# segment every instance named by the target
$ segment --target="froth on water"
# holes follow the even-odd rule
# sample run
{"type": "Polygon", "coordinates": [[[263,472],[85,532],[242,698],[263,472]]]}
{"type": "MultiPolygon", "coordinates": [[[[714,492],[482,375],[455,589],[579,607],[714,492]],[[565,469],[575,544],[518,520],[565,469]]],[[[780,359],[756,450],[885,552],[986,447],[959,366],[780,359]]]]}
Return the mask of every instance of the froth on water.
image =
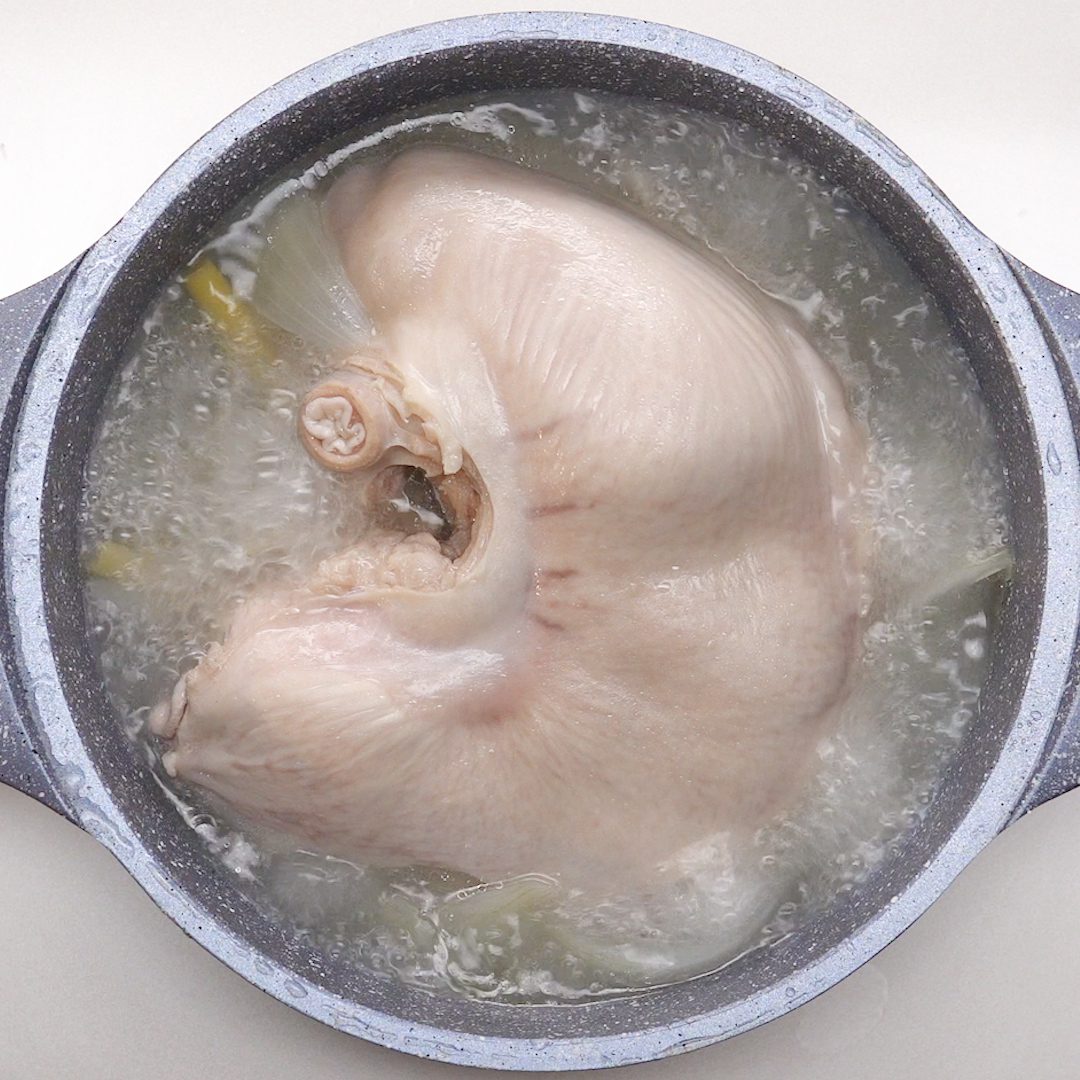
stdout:
{"type": "Polygon", "coordinates": [[[748,126],[673,107],[592,94],[547,92],[449,102],[376,131],[357,132],[284,173],[223,221],[207,249],[242,298],[251,296],[274,209],[297,188],[319,190],[351,163],[383,159],[418,141],[472,149],[562,177],[642,214],[787,306],[844,383],[851,408],[868,434],[870,469],[864,500],[876,551],[866,591],[861,657],[839,728],[822,740],[802,804],[745,842],[721,834],[676,854],[652,894],[594,905],[540,873],[487,884],[440,867],[377,868],[285,847],[167,778],[145,723],[148,711],[226,630],[234,609],[258,587],[296,582],[367,527],[355,482],[313,466],[295,435],[297,402],[327,364],[326,356],[286,332],[263,327],[277,362],[257,372],[242,364],[176,277],[152,306],[109,399],[88,468],[81,523],[88,566],[87,615],[110,696],[123,723],[181,812],[240,890],[325,952],[418,985],[511,1002],[586,999],[694,976],[785,935],[888,860],[929,807],[948,761],[974,716],[988,665],[995,614],[1010,563],[1002,472],[990,424],[966,358],[929,294],[864,213],[812,169],[748,126]]]}

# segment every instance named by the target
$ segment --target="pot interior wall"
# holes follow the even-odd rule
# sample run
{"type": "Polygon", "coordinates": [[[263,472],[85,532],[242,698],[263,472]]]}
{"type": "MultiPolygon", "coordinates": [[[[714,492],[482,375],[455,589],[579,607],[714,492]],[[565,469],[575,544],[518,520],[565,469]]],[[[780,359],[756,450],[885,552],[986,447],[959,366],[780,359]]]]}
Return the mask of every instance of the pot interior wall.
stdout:
{"type": "Polygon", "coordinates": [[[119,807],[174,886],[207,911],[205,916],[275,961],[347,998],[394,1015],[456,1030],[523,1037],[563,1037],[639,1030],[722,1007],[781,980],[838,945],[907,886],[946,841],[977,795],[1014,720],[1038,613],[1043,576],[1043,518],[1039,464],[1022,399],[999,333],[946,240],[928,225],[918,206],[866,157],[805,115],[796,104],[726,75],[657,53],[553,40],[526,44],[507,41],[435,53],[418,62],[377,67],[328,87],[242,136],[176,195],[165,213],[148,223],[142,240],[91,317],[74,358],[51,447],[44,515],[52,542],[44,568],[51,635],[72,711],[83,718],[82,738],[119,807]],[[820,920],[769,950],[749,955],[717,975],[638,996],[632,1009],[619,1002],[514,1009],[424,994],[327,961],[260,917],[180,821],[123,734],[106,697],[84,630],[75,523],[85,460],[98,412],[130,335],[162,282],[193,255],[218,218],[273,173],[335,135],[394,112],[454,94],[522,87],[592,88],[661,99],[742,119],[777,137],[851,193],[874,215],[939,300],[967,349],[995,419],[1008,470],[1021,584],[1009,596],[981,709],[924,825],[910,836],[901,854],[820,920]]]}

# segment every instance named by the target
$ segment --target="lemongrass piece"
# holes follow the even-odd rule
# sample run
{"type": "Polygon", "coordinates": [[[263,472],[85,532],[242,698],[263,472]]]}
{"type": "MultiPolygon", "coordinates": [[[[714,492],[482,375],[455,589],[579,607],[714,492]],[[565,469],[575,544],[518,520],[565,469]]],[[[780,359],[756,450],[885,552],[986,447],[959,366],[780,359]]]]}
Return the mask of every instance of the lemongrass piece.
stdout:
{"type": "Polygon", "coordinates": [[[287,198],[268,227],[266,246],[258,264],[253,296],[254,305],[262,316],[312,347],[329,351],[350,351],[371,337],[372,325],[346,275],[337,246],[325,227],[320,204],[305,192],[287,198]]]}
{"type": "Polygon", "coordinates": [[[266,363],[272,355],[270,346],[250,305],[236,294],[229,280],[210,259],[201,259],[184,278],[184,285],[189,295],[218,329],[236,360],[251,368],[266,363]]]}
{"type": "Polygon", "coordinates": [[[108,540],[100,544],[85,564],[86,573],[93,577],[123,582],[130,582],[138,575],[140,559],[136,551],[127,545],[116,541],[108,540]]]}

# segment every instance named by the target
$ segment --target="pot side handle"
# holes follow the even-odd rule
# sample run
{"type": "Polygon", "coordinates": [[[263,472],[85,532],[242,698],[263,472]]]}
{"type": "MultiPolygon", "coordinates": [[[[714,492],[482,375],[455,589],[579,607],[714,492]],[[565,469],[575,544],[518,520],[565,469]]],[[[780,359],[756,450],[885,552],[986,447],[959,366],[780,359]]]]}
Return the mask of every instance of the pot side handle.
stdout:
{"type": "MultiPolygon", "coordinates": [[[[5,496],[11,445],[23,388],[51,314],[79,260],[75,261],[57,273],[0,302],[0,495],[5,496]]],[[[0,629],[0,781],[27,794],[74,821],[55,784],[35,739],[24,723],[7,611],[6,582],[0,582],[3,607],[0,629]]],[[[1054,283],[1011,256],[1006,257],[1026,293],[1053,350],[1059,376],[1064,387],[1074,430],[1080,434],[1080,295],[1054,283]]],[[[1080,785],[1080,643],[1073,643],[1073,658],[1069,682],[1052,739],[1018,807],[1014,819],[1045,802],[1080,785]]],[[[1080,571],[1077,567],[1077,584],[1080,589],[1080,571]]]]}
{"type": "MultiPolygon", "coordinates": [[[[6,487],[13,437],[25,385],[47,325],[69,279],[78,264],[77,260],[57,273],[9,297],[0,299],[0,503],[6,508],[6,487]]],[[[26,715],[15,660],[5,579],[0,582],[0,782],[19,790],[68,818],[74,820],[51,774],[44,749],[24,721],[26,715]]]]}
{"type": "MultiPolygon", "coordinates": [[[[1052,348],[1059,377],[1064,389],[1073,430],[1080,441],[1080,295],[1044,277],[1011,256],[1005,255],[1029,299],[1043,331],[1052,348]]],[[[1071,642],[1072,659],[1068,683],[1058,715],[1053,736],[1018,808],[1013,820],[1051,799],[1080,786],[1080,642],[1071,642]]],[[[1075,567],[1073,580],[1076,590],[1080,594],[1080,567],[1075,567]]],[[[1056,463],[1048,458],[1047,465],[1053,471],[1056,463]]]]}

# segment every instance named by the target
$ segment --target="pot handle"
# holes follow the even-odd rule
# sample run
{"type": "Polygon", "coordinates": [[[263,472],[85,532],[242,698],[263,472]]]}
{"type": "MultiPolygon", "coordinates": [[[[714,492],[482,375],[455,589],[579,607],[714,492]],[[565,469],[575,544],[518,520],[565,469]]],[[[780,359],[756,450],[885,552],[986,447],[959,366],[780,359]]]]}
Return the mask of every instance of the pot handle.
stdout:
{"type": "MultiPolygon", "coordinates": [[[[1053,352],[1059,378],[1064,388],[1073,431],[1080,441],[1080,295],[1044,277],[1011,256],[1005,255],[1026,293],[1053,352]]],[[[1068,684],[1051,738],[1016,812],[1014,820],[1045,802],[1080,785],[1080,641],[1071,643],[1072,660],[1068,684]]],[[[1046,465],[1052,472],[1059,472],[1063,466],[1052,445],[1046,452],[1046,465]]],[[[1075,567],[1074,583],[1080,595],[1080,567],[1075,567]]]]}
{"type": "MultiPolygon", "coordinates": [[[[16,294],[0,300],[0,504],[6,505],[6,486],[12,442],[25,384],[47,325],[65,287],[80,260],[76,260],[62,270],[16,294]]],[[[25,713],[18,673],[15,665],[12,635],[8,618],[7,583],[0,580],[0,749],[0,781],[27,794],[68,818],[72,816],[48,766],[46,752],[24,721],[25,713]]]]}
{"type": "MultiPolygon", "coordinates": [[[[67,282],[79,263],[78,258],[62,270],[22,291],[0,301],[0,496],[6,497],[6,481],[11,445],[23,389],[46,326],[67,282]]],[[[7,617],[6,582],[0,582],[4,616],[0,634],[0,782],[22,791],[65,816],[73,818],[48,769],[41,750],[22,719],[21,698],[7,617]]],[[[1053,350],[1056,366],[1065,391],[1074,431],[1080,434],[1080,294],[1062,287],[1006,253],[1007,258],[1025,292],[1053,350]]],[[[1080,643],[1073,643],[1073,659],[1068,687],[1049,745],[1018,807],[1014,819],[1045,802],[1080,785],[1080,643]]]]}

